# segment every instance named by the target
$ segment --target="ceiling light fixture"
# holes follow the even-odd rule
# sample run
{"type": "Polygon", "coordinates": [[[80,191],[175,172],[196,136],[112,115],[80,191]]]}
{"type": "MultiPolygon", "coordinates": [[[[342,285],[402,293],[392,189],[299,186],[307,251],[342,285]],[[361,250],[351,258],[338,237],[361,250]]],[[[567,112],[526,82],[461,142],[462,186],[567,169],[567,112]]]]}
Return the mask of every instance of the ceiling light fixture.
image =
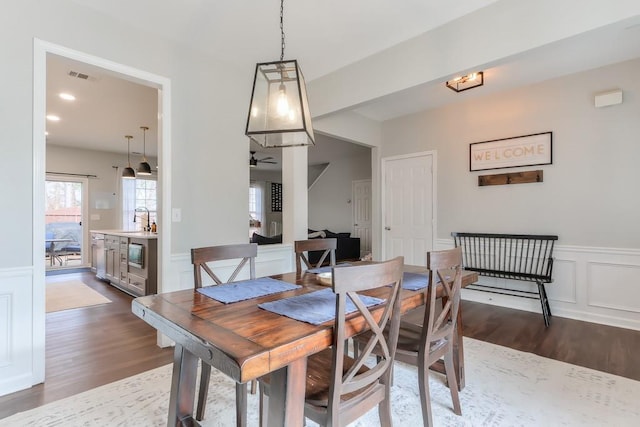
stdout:
{"type": "Polygon", "coordinates": [[[151,169],[150,165],[147,161],[146,156],[146,132],[149,128],[145,126],[143,126],[139,127],[143,130],[143,160],[139,165],[137,171],[138,175],[151,175],[151,169]]]}
{"type": "Polygon", "coordinates": [[[314,145],[314,136],[308,104],[304,78],[297,60],[284,60],[285,39],[283,21],[284,0],[281,0],[280,15],[281,47],[280,61],[265,63],[257,63],[245,135],[263,147],[278,147],[314,145]]]}
{"type": "Polygon", "coordinates": [[[134,170],[131,166],[130,161],[130,140],[134,137],[130,135],[124,135],[127,140],[128,147],[127,149],[128,161],[128,165],[123,171],[122,178],[125,179],[135,179],[136,175],[134,170]]]}
{"type": "Polygon", "coordinates": [[[73,101],[76,99],[74,95],[67,93],[60,93],[59,96],[61,99],[69,101],[73,101]]]}
{"type": "Polygon", "coordinates": [[[56,121],[54,122],[60,121],[60,117],[55,115],[51,115],[51,114],[46,116],[46,119],[50,121],[56,121]]]}
{"type": "Polygon", "coordinates": [[[481,70],[480,72],[476,72],[463,76],[459,76],[451,80],[446,82],[446,86],[456,92],[460,92],[466,90],[481,86],[483,85],[483,73],[481,70]]]}

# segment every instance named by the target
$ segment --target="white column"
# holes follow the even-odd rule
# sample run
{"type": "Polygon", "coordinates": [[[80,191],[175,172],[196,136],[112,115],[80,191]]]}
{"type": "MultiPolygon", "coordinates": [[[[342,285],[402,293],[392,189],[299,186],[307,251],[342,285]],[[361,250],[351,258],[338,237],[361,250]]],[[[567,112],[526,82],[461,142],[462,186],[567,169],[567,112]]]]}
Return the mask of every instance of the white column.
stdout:
{"type": "Polygon", "coordinates": [[[288,243],[292,244],[296,240],[308,239],[308,191],[307,187],[308,177],[308,149],[305,145],[304,147],[282,147],[282,154],[283,205],[283,212],[282,216],[283,224],[283,243],[288,243]]]}

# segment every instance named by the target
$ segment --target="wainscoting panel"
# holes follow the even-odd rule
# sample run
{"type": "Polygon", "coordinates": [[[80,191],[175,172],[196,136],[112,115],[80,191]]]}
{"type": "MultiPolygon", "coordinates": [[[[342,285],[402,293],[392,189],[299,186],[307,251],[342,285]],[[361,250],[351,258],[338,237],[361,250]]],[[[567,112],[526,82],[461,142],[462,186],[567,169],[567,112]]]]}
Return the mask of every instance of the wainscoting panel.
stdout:
{"type": "MultiPolygon", "coordinates": [[[[553,316],[564,317],[621,327],[640,330],[640,249],[627,249],[555,245],[553,283],[546,285],[553,316]]],[[[463,299],[536,312],[540,312],[540,301],[465,289],[462,294],[463,299]]],[[[481,277],[480,283],[519,289],[535,290],[535,285],[516,281],[481,277]]],[[[449,239],[437,239],[436,246],[439,250],[453,248],[453,241],[449,239]]]]}
{"type": "Polygon", "coordinates": [[[11,363],[11,349],[12,347],[10,339],[11,335],[11,329],[13,326],[11,315],[11,309],[13,305],[12,300],[12,294],[4,293],[0,293],[0,368],[3,368],[7,366],[11,363]]]}
{"type": "Polygon", "coordinates": [[[613,263],[589,262],[587,267],[588,275],[588,305],[596,307],[640,313],[640,265],[634,265],[613,263]]]}
{"type": "Polygon", "coordinates": [[[0,396],[30,387],[34,383],[32,340],[33,336],[32,305],[33,301],[32,294],[33,282],[32,278],[33,272],[31,268],[11,268],[7,269],[0,269],[0,396]]]}
{"type": "Polygon", "coordinates": [[[577,304],[577,293],[576,274],[577,264],[575,260],[559,259],[555,259],[553,267],[553,283],[546,285],[546,289],[549,297],[552,300],[573,304],[577,304]]]}

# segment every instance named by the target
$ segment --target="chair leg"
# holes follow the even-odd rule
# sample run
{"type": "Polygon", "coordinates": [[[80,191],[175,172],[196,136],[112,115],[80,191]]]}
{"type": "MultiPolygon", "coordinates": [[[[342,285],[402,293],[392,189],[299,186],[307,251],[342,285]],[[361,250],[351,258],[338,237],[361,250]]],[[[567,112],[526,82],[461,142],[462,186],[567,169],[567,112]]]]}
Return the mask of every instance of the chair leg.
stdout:
{"type": "Polygon", "coordinates": [[[451,348],[450,351],[445,354],[444,359],[447,380],[451,395],[452,399],[454,413],[461,416],[461,407],[459,397],[458,386],[455,371],[455,367],[453,359],[453,351],[451,348]]]}
{"type": "Polygon", "coordinates": [[[418,359],[418,377],[420,396],[424,427],[429,427],[433,426],[431,405],[429,387],[429,367],[426,359],[429,355],[419,354],[418,359]]]}
{"type": "Polygon", "coordinates": [[[236,383],[236,423],[237,427],[246,427],[247,417],[247,383],[236,383]]]}
{"type": "Polygon", "coordinates": [[[209,384],[211,373],[211,366],[201,361],[201,373],[200,384],[197,407],[196,412],[196,420],[200,421],[203,420],[205,411],[208,392],[209,384]]]}
{"type": "Polygon", "coordinates": [[[391,373],[394,369],[390,368],[385,376],[386,378],[382,381],[385,385],[385,399],[379,403],[378,408],[379,418],[381,427],[391,427],[392,425],[390,397],[391,379],[391,373]]]}
{"type": "Polygon", "coordinates": [[[252,380],[250,384],[251,384],[250,391],[251,394],[254,395],[256,394],[257,390],[257,380],[252,380]]]}

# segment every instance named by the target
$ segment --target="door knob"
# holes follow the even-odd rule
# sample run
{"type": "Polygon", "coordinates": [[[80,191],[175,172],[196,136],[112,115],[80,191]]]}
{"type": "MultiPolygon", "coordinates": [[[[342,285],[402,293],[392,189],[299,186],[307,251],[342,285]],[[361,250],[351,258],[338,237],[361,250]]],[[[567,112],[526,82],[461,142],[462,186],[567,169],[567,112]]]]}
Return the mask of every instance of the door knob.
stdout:
{"type": "Polygon", "coordinates": [[[391,229],[391,228],[387,226],[386,225],[385,230],[390,231],[391,229]]]}

